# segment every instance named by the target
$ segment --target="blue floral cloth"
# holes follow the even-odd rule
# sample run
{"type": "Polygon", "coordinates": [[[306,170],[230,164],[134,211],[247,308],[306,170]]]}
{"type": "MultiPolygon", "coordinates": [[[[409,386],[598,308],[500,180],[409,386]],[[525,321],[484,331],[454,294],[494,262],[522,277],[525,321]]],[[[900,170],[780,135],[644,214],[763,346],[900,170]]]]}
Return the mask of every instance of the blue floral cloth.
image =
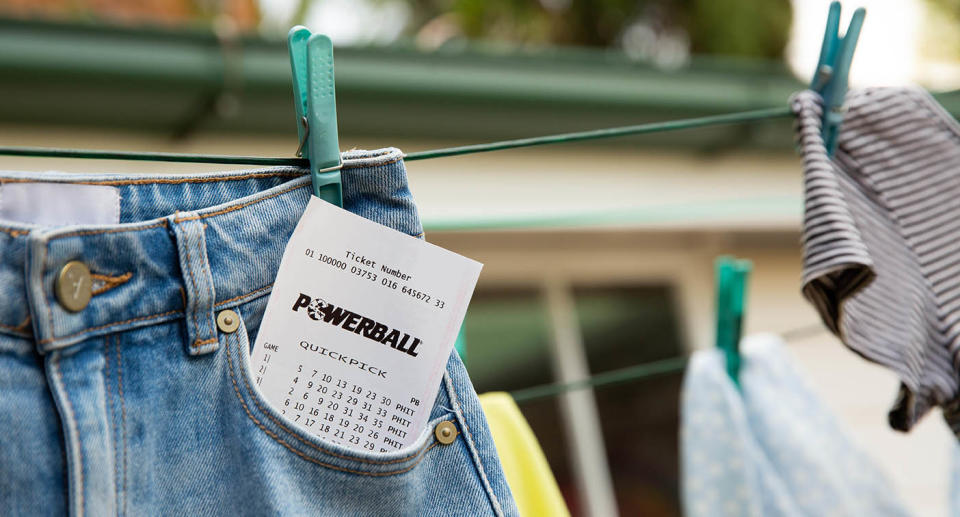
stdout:
{"type": "Polygon", "coordinates": [[[866,455],[857,448],[833,416],[804,382],[780,338],[772,335],[758,335],[746,338],[740,346],[743,363],[740,375],[741,389],[737,388],[726,373],[723,356],[715,349],[695,352],[685,375],[681,407],[682,493],[685,515],[689,517],[760,516],[764,517],[909,516],[891,485],[866,455]]]}

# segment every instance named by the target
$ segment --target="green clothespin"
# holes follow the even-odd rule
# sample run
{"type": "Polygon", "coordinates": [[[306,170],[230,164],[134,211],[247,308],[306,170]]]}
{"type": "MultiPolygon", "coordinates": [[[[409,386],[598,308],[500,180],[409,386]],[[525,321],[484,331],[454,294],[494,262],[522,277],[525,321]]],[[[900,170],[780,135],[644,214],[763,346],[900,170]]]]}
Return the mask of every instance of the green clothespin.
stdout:
{"type": "Polygon", "coordinates": [[[309,159],[314,195],[338,206],[342,206],[341,164],[338,140],[332,41],[325,35],[311,33],[306,27],[296,26],[289,31],[288,40],[300,142],[297,155],[309,159]]]}
{"type": "Polygon", "coordinates": [[[837,146],[837,138],[843,119],[843,101],[848,88],[848,76],[854,53],[865,16],[864,8],[858,8],[854,13],[846,32],[842,38],[839,34],[839,22],[841,6],[839,1],[833,1],[829,7],[827,23],[816,70],[810,88],[821,94],[824,103],[823,124],[822,132],[828,155],[832,156],[837,146]]]}
{"type": "Polygon", "coordinates": [[[739,344],[742,333],[742,322],[746,300],[746,282],[752,268],[751,262],[746,260],[738,260],[731,257],[721,256],[715,262],[717,297],[716,346],[723,351],[725,357],[727,372],[735,384],[739,387],[739,374],[741,363],[741,357],[739,351],[739,344]]]}

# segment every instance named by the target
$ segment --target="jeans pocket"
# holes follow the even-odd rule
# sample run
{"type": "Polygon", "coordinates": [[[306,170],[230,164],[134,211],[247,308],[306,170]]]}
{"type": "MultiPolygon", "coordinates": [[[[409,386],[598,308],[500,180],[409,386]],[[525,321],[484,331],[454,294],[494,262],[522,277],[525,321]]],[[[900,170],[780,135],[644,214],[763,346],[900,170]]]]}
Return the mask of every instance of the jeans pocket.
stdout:
{"type": "Polygon", "coordinates": [[[220,343],[226,357],[226,368],[237,407],[260,432],[298,457],[319,466],[341,471],[374,476],[385,476],[399,474],[412,470],[436,447],[443,445],[433,431],[440,423],[445,421],[456,426],[457,420],[451,410],[440,414],[434,413],[434,417],[413,443],[401,450],[381,453],[351,449],[325,440],[305,430],[285,415],[283,410],[267,400],[257,387],[251,365],[249,337],[241,314],[241,324],[235,332],[220,335],[220,343]]]}
{"type": "MultiPolygon", "coordinates": [[[[217,353],[218,377],[218,425],[225,430],[223,441],[218,447],[226,464],[221,467],[240,476],[244,488],[217,510],[235,509],[243,514],[342,515],[370,515],[387,516],[449,514],[451,509],[471,515],[511,515],[515,513],[474,393],[467,401],[449,396],[452,383],[467,382],[460,361],[453,361],[432,409],[430,422],[412,444],[400,450],[382,453],[350,449],[315,436],[293,422],[264,397],[256,385],[250,362],[250,341],[241,310],[249,309],[252,326],[259,321],[257,307],[239,307],[241,323],[235,333],[220,333],[220,349],[217,353]],[[507,497],[507,506],[500,505],[495,489],[507,497]]],[[[473,393],[467,384],[460,388],[473,393]]]]}

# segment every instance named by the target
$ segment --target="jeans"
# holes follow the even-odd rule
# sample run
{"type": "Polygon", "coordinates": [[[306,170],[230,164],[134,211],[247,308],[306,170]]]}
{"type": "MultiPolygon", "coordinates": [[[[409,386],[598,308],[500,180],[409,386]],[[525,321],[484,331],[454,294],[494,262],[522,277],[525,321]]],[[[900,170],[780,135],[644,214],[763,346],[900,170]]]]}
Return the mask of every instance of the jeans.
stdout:
{"type": "MultiPolygon", "coordinates": [[[[263,170],[185,175],[86,175],[47,173],[0,173],[4,183],[51,182],[110,185],[120,192],[119,225],[42,227],[0,220],[0,513],[7,515],[516,515],[516,510],[475,392],[459,357],[452,353],[427,427],[411,447],[391,453],[359,452],[329,443],[297,429],[263,398],[252,381],[249,355],[285,245],[309,198],[311,182],[302,169],[276,168],[263,170]],[[89,270],[91,300],[78,311],[67,310],[57,290],[61,269],[70,261],[81,261],[89,270]],[[242,321],[236,332],[219,332],[215,315],[228,308],[238,313],[242,321]],[[443,444],[434,435],[434,426],[451,421],[459,433],[451,444],[443,444]]],[[[342,175],[345,209],[416,237],[423,233],[408,187],[400,150],[345,152],[342,175]]]]}

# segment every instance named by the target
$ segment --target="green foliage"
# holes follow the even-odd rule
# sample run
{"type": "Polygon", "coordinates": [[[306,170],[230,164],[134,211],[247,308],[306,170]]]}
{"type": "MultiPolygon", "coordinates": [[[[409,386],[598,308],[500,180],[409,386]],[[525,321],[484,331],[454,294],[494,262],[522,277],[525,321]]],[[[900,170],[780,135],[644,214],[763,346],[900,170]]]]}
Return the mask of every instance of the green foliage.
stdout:
{"type": "Polygon", "coordinates": [[[689,8],[687,30],[691,37],[692,52],[699,53],[774,58],[780,57],[789,37],[792,15],[789,0],[691,0],[689,8]]]}
{"type": "Polygon", "coordinates": [[[539,0],[406,0],[412,9],[413,18],[408,30],[415,35],[438,20],[454,25],[461,37],[473,40],[489,40],[524,45],[569,45],[603,47],[624,47],[624,36],[631,27],[642,26],[648,34],[679,36],[693,53],[773,58],[781,57],[789,35],[792,14],[790,0],[539,0]]]}

